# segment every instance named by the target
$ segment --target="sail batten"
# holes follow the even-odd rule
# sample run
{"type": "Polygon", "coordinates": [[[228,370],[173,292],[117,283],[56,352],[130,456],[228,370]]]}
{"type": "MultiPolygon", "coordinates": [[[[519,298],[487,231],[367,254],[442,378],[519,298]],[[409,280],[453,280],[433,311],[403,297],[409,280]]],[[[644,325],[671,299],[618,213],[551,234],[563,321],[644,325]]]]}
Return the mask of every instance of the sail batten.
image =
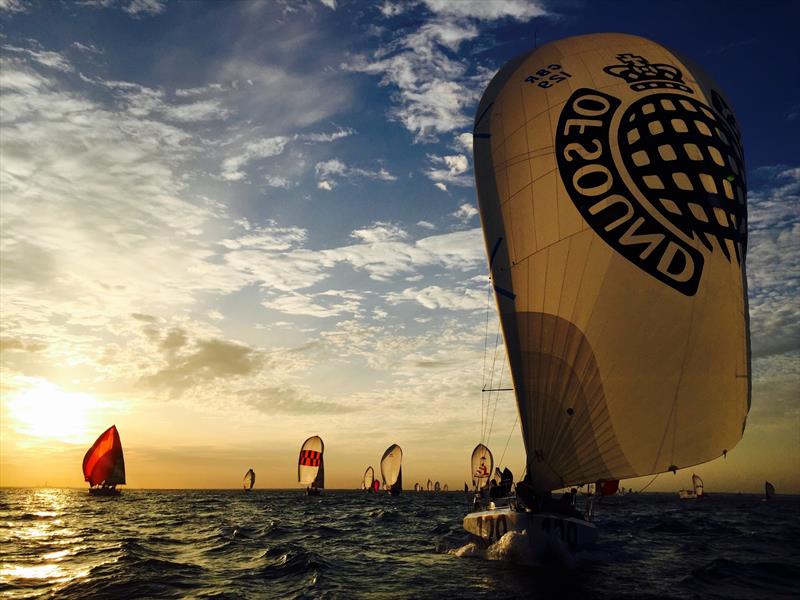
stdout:
{"type": "Polygon", "coordinates": [[[541,491],[597,480],[617,480],[692,466],[717,458],[735,446],[742,435],[750,403],[749,331],[744,269],[747,235],[746,184],[741,139],[733,112],[716,84],[703,72],[664,47],[640,37],[621,34],[594,34],[557,41],[509,61],[490,82],[479,104],[474,125],[474,171],[487,258],[521,422],[530,485],[541,491]]]}

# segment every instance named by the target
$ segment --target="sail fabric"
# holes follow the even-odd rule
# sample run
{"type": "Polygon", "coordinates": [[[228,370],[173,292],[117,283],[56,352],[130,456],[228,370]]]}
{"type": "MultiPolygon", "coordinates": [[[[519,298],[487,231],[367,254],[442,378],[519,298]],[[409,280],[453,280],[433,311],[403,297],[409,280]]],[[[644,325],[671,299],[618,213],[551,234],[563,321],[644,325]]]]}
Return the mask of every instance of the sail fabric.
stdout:
{"type": "Polygon", "coordinates": [[[374,479],[374,471],[373,467],[369,466],[365,471],[362,482],[362,489],[371,489],[374,479]]]}
{"type": "Polygon", "coordinates": [[[444,484],[442,488],[442,491],[446,492],[449,491],[449,487],[448,484],[444,484]]]}
{"type": "Polygon", "coordinates": [[[255,481],[255,473],[253,469],[249,469],[245,475],[243,481],[243,485],[244,489],[252,489],[254,485],[255,481]]]}
{"type": "Polygon", "coordinates": [[[117,428],[113,425],[100,435],[86,453],[83,460],[83,472],[85,480],[89,482],[92,487],[104,483],[111,485],[125,484],[125,468],[123,451],[119,434],[117,428]]]}
{"type": "Polygon", "coordinates": [[[322,440],[319,436],[312,436],[305,441],[301,447],[298,463],[298,483],[305,485],[316,484],[316,478],[321,470],[324,474],[323,460],[324,444],[322,440]]]}
{"type": "Polygon", "coordinates": [[[765,497],[768,499],[773,497],[775,493],[775,488],[773,484],[768,481],[765,481],[765,497]]]}
{"type": "Polygon", "coordinates": [[[594,34],[558,40],[508,62],[488,85],[476,113],[473,136],[475,181],[489,267],[509,361],[527,456],[527,478],[534,490],[543,491],[590,482],[648,475],[702,463],[727,453],[742,437],[750,402],[749,327],[744,263],[747,237],[746,181],[740,135],[733,112],[716,84],[703,72],[664,47],[640,37],[621,34],[594,34]]]}
{"type": "Polygon", "coordinates": [[[471,457],[471,464],[473,484],[476,490],[481,490],[488,486],[494,466],[492,454],[488,447],[483,444],[478,444],[473,451],[471,457]]]}
{"type": "Polygon", "coordinates": [[[703,482],[701,478],[697,475],[693,473],[692,479],[693,489],[696,496],[702,496],[704,492],[703,482]]]}
{"type": "Polygon", "coordinates": [[[373,480],[371,488],[373,492],[378,492],[380,488],[380,483],[378,479],[374,479],[376,480],[373,480]]]}
{"type": "Polygon", "coordinates": [[[619,480],[598,480],[595,485],[595,491],[596,495],[601,496],[609,496],[613,495],[617,493],[619,489],[619,480]]]}
{"type": "Polygon", "coordinates": [[[434,485],[434,491],[437,492],[441,491],[440,481],[436,481],[434,485]]]}
{"type": "Polygon", "coordinates": [[[402,461],[402,450],[397,444],[393,444],[385,451],[382,457],[380,466],[383,484],[388,487],[393,486],[398,480],[400,476],[402,461]]]}
{"type": "Polygon", "coordinates": [[[426,486],[426,490],[428,491],[432,491],[432,483],[430,479],[428,479],[426,486]]]}

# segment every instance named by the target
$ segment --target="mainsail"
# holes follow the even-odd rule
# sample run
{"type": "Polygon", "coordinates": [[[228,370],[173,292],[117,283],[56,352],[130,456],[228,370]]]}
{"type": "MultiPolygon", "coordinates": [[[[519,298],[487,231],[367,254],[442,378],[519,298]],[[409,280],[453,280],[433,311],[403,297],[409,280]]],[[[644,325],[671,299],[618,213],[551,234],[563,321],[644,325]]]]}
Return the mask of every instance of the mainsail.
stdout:
{"type": "Polygon", "coordinates": [[[392,444],[384,453],[382,458],[380,467],[384,486],[394,494],[399,493],[402,489],[402,449],[396,444],[392,444]]]}
{"type": "Polygon", "coordinates": [[[750,403],[749,325],[744,264],[747,238],[746,183],[740,135],[734,114],[716,84],[704,73],[666,48],[640,37],[622,34],[593,34],[556,41],[507,62],[490,83],[476,112],[473,136],[475,178],[489,267],[508,357],[527,456],[527,483],[536,491],[677,470],[723,456],[742,438],[750,403]]]}
{"type": "Polygon", "coordinates": [[[493,456],[488,447],[482,444],[478,444],[472,452],[471,463],[473,486],[478,491],[483,489],[488,486],[493,469],[493,456]]]}
{"type": "Polygon", "coordinates": [[[324,448],[324,444],[322,440],[319,436],[312,436],[305,441],[301,447],[298,463],[298,482],[314,489],[324,489],[324,462],[323,458],[324,448]]]}
{"type": "Polygon", "coordinates": [[[363,477],[362,484],[362,489],[370,490],[371,491],[374,479],[374,470],[372,466],[369,466],[366,470],[363,477]]]}
{"type": "Polygon", "coordinates": [[[254,471],[251,467],[247,472],[244,477],[243,482],[243,488],[246,490],[251,490],[254,485],[256,476],[254,471]]]}
{"type": "Polygon", "coordinates": [[[83,463],[83,472],[85,480],[89,482],[92,487],[103,484],[111,486],[126,484],[124,456],[119,434],[117,428],[113,425],[100,435],[84,456],[83,463]]]}

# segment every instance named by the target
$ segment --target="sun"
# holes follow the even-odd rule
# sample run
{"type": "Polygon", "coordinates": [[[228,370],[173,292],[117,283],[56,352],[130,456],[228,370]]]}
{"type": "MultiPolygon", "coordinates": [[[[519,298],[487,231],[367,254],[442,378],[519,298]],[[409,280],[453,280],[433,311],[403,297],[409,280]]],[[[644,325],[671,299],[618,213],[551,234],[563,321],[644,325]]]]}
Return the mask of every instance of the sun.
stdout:
{"type": "Polygon", "coordinates": [[[90,412],[98,406],[97,400],[89,394],[65,391],[49,381],[37,380],[27,387],[18,391],[10,400],[9,405],[10,414],[14,421],[18,432],[38,438],[65,441],[82,441],[86,436],[90,412]]]}

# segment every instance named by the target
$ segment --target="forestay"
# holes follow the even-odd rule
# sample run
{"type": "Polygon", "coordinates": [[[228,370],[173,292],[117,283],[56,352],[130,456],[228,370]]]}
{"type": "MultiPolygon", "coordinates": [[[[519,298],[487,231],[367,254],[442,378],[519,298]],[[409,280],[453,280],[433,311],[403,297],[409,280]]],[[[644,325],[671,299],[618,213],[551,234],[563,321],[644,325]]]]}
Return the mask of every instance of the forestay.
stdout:
{"type": "Polygon", "coordinates": [[[507,349],[527,455],[527,470],[532,487],[542,491],[581,483],[647,475],[694,465],[722,456],[741,439],[750,403],[749,331],[744,264],[747,237],[746,186],[741,140],[735,116],[717,85],[702,71],[666,48],[640,37],[620,34],[594,34],[556,41],[508,62],[490,83],[477,110],[474,129],[474,169],[489,267],[507,349]]]}

